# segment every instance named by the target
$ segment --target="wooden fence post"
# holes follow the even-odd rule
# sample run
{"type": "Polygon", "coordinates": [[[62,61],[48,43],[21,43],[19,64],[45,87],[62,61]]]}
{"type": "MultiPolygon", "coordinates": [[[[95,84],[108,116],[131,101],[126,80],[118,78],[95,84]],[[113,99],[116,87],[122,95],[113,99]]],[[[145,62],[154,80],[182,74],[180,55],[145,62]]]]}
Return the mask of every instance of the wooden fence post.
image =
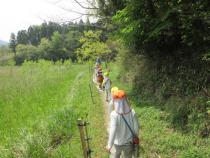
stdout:
{"type": "Polygon", "coordinates": [[[82,146],[83,154],[84,158],[88,158],[87,147],[87,145],[85,139],[84,127],[85,125],[83,120],[79,119],[78,118],[77,124],[78,122],[78,126],[80,133],[80,137],[82,146]]]}
{"type": "Polygon", "coordinates": [[[87,125],[90,123],[85,121],[84,124],[85,122],[85,130],[86,136],[87,148],[88,158],[91,158],[91,154],[92,150],[90,149],[90,145],[89,140],[91,139],[88,134],[88,130],[87,125]]]}

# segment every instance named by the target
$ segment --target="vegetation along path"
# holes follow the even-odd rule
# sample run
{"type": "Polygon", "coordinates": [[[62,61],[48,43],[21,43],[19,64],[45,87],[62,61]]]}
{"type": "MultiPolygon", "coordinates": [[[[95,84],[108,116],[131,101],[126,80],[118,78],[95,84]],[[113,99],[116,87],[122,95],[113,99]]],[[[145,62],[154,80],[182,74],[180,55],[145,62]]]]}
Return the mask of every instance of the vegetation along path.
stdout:
{"type": "Polygon", "coordinates": [[[89,133],[92,138],[91,145],[91,149],[93,150],[92,157],[99,158],[107,157],[107,153],[104,152],[104,149],[106,137],[104,130],[103,121],[104,112],[101,106],[101,101],[98,94],[94,89],[93,92],[95,105],[93,104],[90,96],[88,84],[89,84],[89,77],[87,65],[74,65],[69,63],[59,64],[61,63],[51,64],[51,62],[41,61],[38,63],[26,62],[22,67],[5,67],[1,69],[0,88],[1,92],[0,105],[1,109],[0,114],[1,119],[0,130],[1,134],[0,139],[0,157],[5,158],[17,157],[22,158],[35,158],[39,157],[62,158],[81,158],[82,156],[79,134],[76,123],[78,118],[82,117],[90,122],[89,133]]]}

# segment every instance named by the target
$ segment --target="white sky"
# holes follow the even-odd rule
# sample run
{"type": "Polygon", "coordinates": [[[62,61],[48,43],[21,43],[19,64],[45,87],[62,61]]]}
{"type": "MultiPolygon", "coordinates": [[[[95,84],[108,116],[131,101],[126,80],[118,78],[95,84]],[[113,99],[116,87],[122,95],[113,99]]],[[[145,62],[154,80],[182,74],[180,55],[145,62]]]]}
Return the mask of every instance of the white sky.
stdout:
{"type": "MultiPolygon", "coordinates": [[[[23,29],[27,29],[30,25],[41,24],[44,20],[49,21],[49,20],[54,21],[67,21],[80,17],[82,15],[72,12],[68,12],[64,10],[57,6],[61,6],[65,8],[79,12],[85,13],[85,10],[72,0],[0,0],[0,40],[9,41],[10,36],[11,32],[18,33],[16,32],[23,29]],[[56,4],[56,5],[52,3],[54,2],[60,2],[56,4]]],[[[85,0],[78,0],[81,2],[85,2],[85,0]]]]}

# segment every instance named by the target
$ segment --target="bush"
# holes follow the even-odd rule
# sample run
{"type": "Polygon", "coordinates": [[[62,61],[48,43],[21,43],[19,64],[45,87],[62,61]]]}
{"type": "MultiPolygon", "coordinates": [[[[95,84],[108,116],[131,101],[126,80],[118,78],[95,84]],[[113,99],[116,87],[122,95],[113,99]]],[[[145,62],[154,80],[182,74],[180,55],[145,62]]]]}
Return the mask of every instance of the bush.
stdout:
{"type": "Polygon", "coordinates": [[[36,61],[40,58],[40,54],[38,48],[34,46],[30,45],[23,45],[21,44],[17,46],[17,53],[15,57],[15,59],[16,65],[20,65],[26,60],[36,61]]]}
{"type": "Polygon", "coordinates": [[[132,86],[134,94],[141,98],[141,102],[149,102],[155,105],[159,105],[160,108],[165,110],[169,113],[167,118],[173,127],[187,131],[191,131],[200,134],[200,136],[208,136],[210,132],[210,124],[208,112],[209,105],[206,104],[208,97],[203,91],[203,87],[209,86],[206,81],[202,81],[201,74],[205,72],[201,72],[197,73],[192,68],[180,67],[175,68],[166,63],[173,63],[173,60],[166,61],[162,61],[165,65],[160,64],[159,66],[154,62],[143,55],[136,55],[128,53],[128,51],[124,50],[120,51],[120,53],[118,57],[119,65],[122,65],[120,74],[119,79],[123,82],[130,83],[128,84],[132,86]],[[193,77],[193,80],[189,79],[193,77]]]}

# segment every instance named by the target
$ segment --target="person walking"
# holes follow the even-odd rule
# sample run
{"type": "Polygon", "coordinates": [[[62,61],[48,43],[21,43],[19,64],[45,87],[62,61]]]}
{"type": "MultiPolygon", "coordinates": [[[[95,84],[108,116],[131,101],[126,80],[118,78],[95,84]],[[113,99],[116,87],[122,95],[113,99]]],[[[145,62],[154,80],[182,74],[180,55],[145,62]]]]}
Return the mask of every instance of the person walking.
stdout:
{"type": "Polygon", "coordinates": [[[101,62],[97,62],[97,60],[95,66],[95,71],[93,77],[93,82],[97,83],[97,76],[100,70],[101,72],[102,68],[101,62]]]}
{"type": "Polygon", "coordinates": [[[114,110],[111,112],[110,119],[111,120],[110,125],[109,137],[106,149],[107,149],[108,152],[111,152],[111,148],[114,146],[116,151],[114,154],[114,158],[120,158],[120,157],[122,153],[124,154],[124,158],[132,158],[132,157],[134,150],[134,145],[139,143],[139,137],[138,139],[139,130],[140,126],[134,110],[129,106],[125,92],[122,90],[118,90],[114,92],[113,98],[114,106],[114,110]]]}
{"type": "Polygon", "coordinates": [[[105,72],[104,75],[104,77],[102,85],[105,91],[106,95],[106,100],[108,103],[111,99],[111,81],[109,77],[109,72],[105,72]]]}
{"type": "Polygon", "coordinates": [[[111,90],[111,98],[108,105],[108,116],[110,117],[111,112],[114,110],[114,92],[117,91],[118,91],[118,87],[112,87],[111,90]]]}
{"type": "Polygon", "coordinates": [[[97,74],[96,75],[98,87],[100,91],[104,90],[102,88],[103,78],[104,80],[102,68],[98,68],[97,74]]]}
{"type": "Polygon", "coordinates": [[[110,128],[110,117],[111,113],[114,109],[114,102],[113,98],[114,92],[118,90],[118,87],[112,87],[111,90],[111,98],[108,104],[108,111],[107,109],[108,113],[108,118],[109,116],[108,122],[107,131],[109,134],[110,128]]]}

